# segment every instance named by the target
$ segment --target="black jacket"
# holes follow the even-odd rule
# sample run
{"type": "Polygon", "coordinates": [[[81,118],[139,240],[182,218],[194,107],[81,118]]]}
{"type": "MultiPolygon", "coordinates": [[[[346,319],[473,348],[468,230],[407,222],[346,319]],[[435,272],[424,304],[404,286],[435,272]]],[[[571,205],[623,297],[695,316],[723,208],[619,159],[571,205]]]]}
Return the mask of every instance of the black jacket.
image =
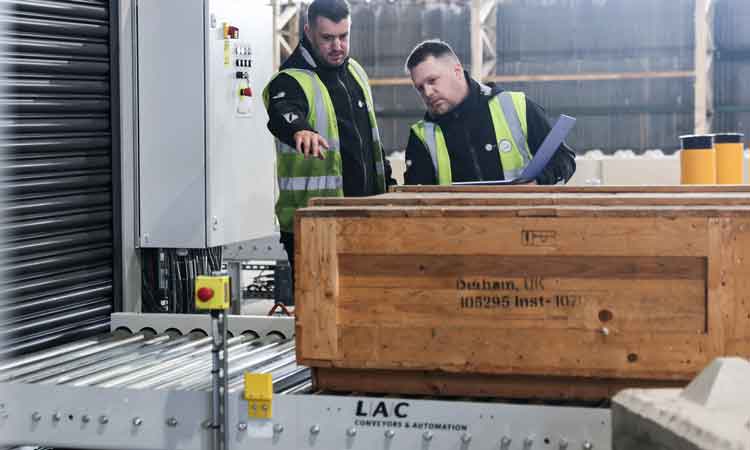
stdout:
{"type": "MultiPolygon", "coordinates": [[[[492,92],[488,95],[483,94],[478,83],[465,74],[469,84],[469,95],[465,100],[451,111],[441,116],[431,117],[428,112],[424,119],[432,121],[440,126],[446,140],[451,163],[452,178],[454,182],[491,180],[502,180],[504,177],[495,134],[488,103],[493,96],[503,90],[491,83],[492,92]]],[[[412,130],[410,135],[406,151],[407,168],[405,174],[405,184],[437,184],[437,178],[429,151],[412,130]]],[[[554,184],[560,181],[567,181],[575,171],[574,153],[566,144],[562,144],[558,149],[541,176],[536,180],[538,184],[554,184]]],[[[527,98],[526,103],[527,141],[530,152],[534,155],[551,128],[541,107],[527,98]]]]}
{"type": "MultiPolygon", "coordinates": [[[[376,175],[373,154],[374,148],[370,121],[364,95],[356,80],[348,70],[348,59],[340,67],[332,67],[316,58],[306,37],[282,66],[281,70],[291,68],[314,70],[328,89],[336,113],[339,132],[343,170],[343,190],[345,196],[364,196],[376,194],[376,175]],[[300,46],[304,46],[315,61],[315,66],[311,65],[303,56],[300,46]]],[[[309,107],[303,90],[293,78],[282,73],[269,84],[268,128],[275,137],[290,146],[295,147],[293,136],[297,132],[303,130],[318,131],[313,129],[306,119],[309,107]],[[294,119],[289,122],[286,118],[294,119]]],[[[386,181],[388,185],[397,183],[391,177],[390,164],[383,154],[385,167],[386,181]]]]}

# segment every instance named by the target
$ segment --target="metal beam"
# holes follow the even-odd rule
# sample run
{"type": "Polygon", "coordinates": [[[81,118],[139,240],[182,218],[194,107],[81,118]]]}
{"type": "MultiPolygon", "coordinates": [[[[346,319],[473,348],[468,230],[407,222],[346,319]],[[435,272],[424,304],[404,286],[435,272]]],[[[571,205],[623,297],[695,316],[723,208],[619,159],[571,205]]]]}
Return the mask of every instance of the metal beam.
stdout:
{"type": "MultiPolygon", "coordinates": [[[[615,72],[593,73],[557,74],[531,75],[494,75],[485,77],[485,81],[489,81],[509,83],[530,82],[571,81],[599,81],[616,80],[639,79],[690,78],[695,76],[694,71],[647,71],[643,72],[615,72]]],[[[395,77],[393,78],[378,78],[370,79],[371,86],[406,86],[411,85],[411,79],[404,77],[395,77]]]]}
{"type": "Polygon", "coordinates": [[[281,55],[282,54],[281,49],[282,47],[286,54],[291,54],[294,50],[283,36],[279,36],[280,47],[275,53],[275,57],[278,59],[275,61],[274,70],[278,70],[280,65],[281,55]]]}
{"type": "Polygon", "coordinates": [[[138,180],[137,149],[137,116],[138,106],[135,94],[137,83],[137,22],[135,18],[135,10],[136,0],[119,0],[119,23],[112,23],[110,30],[117,30],[120,45],[118,50],[120,59],[119,74],[120,83],[119,88],[119,114],[121,121],[119,166],[121,183],[120,192],[121,252],[120,261],[115,267],[120,267],[122,280],[122,312],[140,312],[142,308],[141,289],[142,276],[140,252],[137,248],[138,224],[138,202],[136,196],[136,180],[138,180]]]}
{"type": "Polygon", "coordinates": [[[486,51],[489,56],[493,59],[496,55],[495,43],[493,39],[486,31],[487,30],[482,30],[481,37],[482,35],[482,41],[484,45],[483,51],[486,51]]]}
{"type": "Polygon", "coordinates": [[[282,10],[277,24],[275,30],[278,31],[282,31],[289,23],[299,12],[300,9],[298,5],[294,4],[289,5],[282,10]]]}
{"type": "Polygon", "coordinates": [[[277,71],[280,66],[280,54],[281,40],[282,38],[277,30],[278,30],[280,19],[280,9],[279,0],[273,0],[272,7],[273,11],[272,18],[273,23],[272,24],[273,33],[272,38],[272,56],[273,60],[272,65],[272,70],[277,71]]]}
{"type": "MultiPolygon", "coordinates": [[[[419,447],[440,450],[476,448],[553,448],[611,450],[611,415],[608,409],[457,401],[320,395],[274,395],[271,419],[250,419],[248,404],[241,393],[229,393],[227,450],[277,450],[346,448],[352,450],[383,448],[394,450],[412,450],[419,447]]],[[[56,448],[202,450],[210,448],[210,430],[205,425],[209,410],[209,394],[203,391],[160,389],[118,389],[42,384],[0,383],[0,446],[42,445],[56,448]]]]}
{"type": "Polygon", "coordinates": [[[481,80],[482,78],[483,55],[482,32],[481,7],[482,7],[483,0],[472,0],[471,5],[470,19],[471,60],[470,75],[476,80],[481,80]]]}
{"type": "Polygon", "coordinates": [[[486,52],[487,58],[483,54],[482,73],[482,79],[486,80],[489,77],[494,75],[497,60],[495,46],[496,40],[493,33],[493,37],[490,37],[484,28],[481,33],[483,45],[483,52],[486,52]]]}
{"type": "Polygon", "coordinates": [[[471,0],[471,76],[478,80],[486,80],[487,77],[494,75],[496,64],[496,10],[497,0],[471,0]]]}
{"type": "Polygon", "coordinates": [[[712,129],[713,109],[713,59],[714,55],[713,32],[713,0],[695,0],[695,7],[695,96],[695,114],[694,123],[695,133],[710,133],[712,129]]]}
{"type": "Polygon", "coordinates": [[[481,22],[485,25],[491,17],[494,21],[494,14],[492,14],[493,10],[496,5],[496,0],[491,0],[489,1],[485,0],[480,8],[480,12],[481,22]]]}
{"type": "MultiPolygon", "coordinates": [[[[546,112],[554,118],[559,114],[569,114],[577,117],[592,116],[646,115],[663,114],[671,115],[678,114],[688,116],[693,113],[692,106],[688,105],[684,106],[676,106],[673,104],[661,104],[657,105],[649,104],[633,104],[629,105],[581,106],[560,105],[547,109],[546,112]]],[[[389,118],[389,119],[400,118],[418,119],[424,115],[424,111],[416,108],[412,109],[401,109],[386,109],[378,110],[378,117],[389,118]]]]}
{"type": "Polygon", "coordinates": [[[301,4],[300,0],[273,0],[273,35],[272,39],[273,53],[273,70],[276,71],[281,66],[281,61],[290,55],[296,46],[299,40],[299,15],[301,11],[301,4]]]}

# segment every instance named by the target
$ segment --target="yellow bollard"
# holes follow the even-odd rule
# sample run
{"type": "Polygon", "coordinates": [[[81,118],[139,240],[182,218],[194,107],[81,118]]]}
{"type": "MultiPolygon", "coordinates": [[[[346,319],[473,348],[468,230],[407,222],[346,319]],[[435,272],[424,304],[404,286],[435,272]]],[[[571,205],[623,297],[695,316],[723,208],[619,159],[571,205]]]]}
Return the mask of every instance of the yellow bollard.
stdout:
{"type": "Polygon", "coordinates": [[[743,155],[744,149],[742,133],[722,133],[714,135],[714,143],[716,163],[716,182],[719,184],[743,184],[744,178],[744,162],[743,155]]]}
{"type": "Polygon", "coordinates": [[[713,147],[712,135],[687,135],[679,137],[682,141],[681,164],[681,184],[716,184],[716,174],[715,153],[713,147]]]}

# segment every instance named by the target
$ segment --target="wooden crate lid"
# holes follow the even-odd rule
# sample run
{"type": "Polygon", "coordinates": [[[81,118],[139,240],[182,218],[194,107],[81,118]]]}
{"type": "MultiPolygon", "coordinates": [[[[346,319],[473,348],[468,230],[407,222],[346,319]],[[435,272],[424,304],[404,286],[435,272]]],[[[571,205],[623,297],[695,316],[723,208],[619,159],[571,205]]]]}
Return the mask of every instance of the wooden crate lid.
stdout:
{"type": "Polygon", "coordinates": [[[357,218],[380,217],[457,217],[472,218],[495,217],[624,217],[628,218],[647,217],[704,217],[708,218],[729,217],[750,217],[750,203],[737,205],[682,205],[676,206],[667,204],[661,205],[614,205],[610,206],[592,205],[501,205],[468,205],[456,206],[434,205],[362,205],[314,206],[298,209],[296,213],[298,218],[357,218]]]}
{"type": "Polygon", "coordinates": [[[336,197],[316,198],[310,199],[309,206],[520,206],[601,206],[605,207],[620,206],[750,206],[750,193],[733,192],[711,193],[684,193],[680,194],[666,193],[574,193],[556,192],[540,193],[536,192],[522,193],[517,192],[501,193],[486,192],[478,193],[457,192],[457,193],[432,192],[428,193],[392,193],[369,197],[336,197]]]}

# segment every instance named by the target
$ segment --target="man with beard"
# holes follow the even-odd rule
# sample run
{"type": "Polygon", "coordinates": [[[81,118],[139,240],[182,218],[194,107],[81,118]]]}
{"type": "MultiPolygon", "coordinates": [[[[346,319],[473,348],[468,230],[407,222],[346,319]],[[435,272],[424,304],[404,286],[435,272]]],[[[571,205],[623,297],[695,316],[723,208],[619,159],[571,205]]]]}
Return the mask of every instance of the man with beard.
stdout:
{"type": "MultiPolygon", "coordinates": [[[[494,84],[486,85],[472,79],[464,69],[455,53],[447,43],[437,40],[428,40],[417,45],[407,59],[406,68],[427,109],[424,119],[412,127],[406,151],[406,163],[405,184],[434,184],[449,185],[454,182],[509,180],[518,178],[533,157],[551,128],[541,107],[526,97],[524,93],[504,91],[494,84]]],[[[554,184],[568,181],[575,171],[574,152],[564,143],[559,147],[541,175],[534,181],[538,184],[554,184]]]]}
{"type": "Polygon", "coordinates": [[[294,213],[297,208],[306,207],[309,198],[331,196],[366,196],[384,193],[388,185],[396,183],[391,178],[390,166],[382,150],[368,78],[362,66],[349,56],[350,10],[347,0],[316,0],[308,7],[308,21],[304,28],[304,38],[264,90],[263,97],[269,116],[268,128],[276,139],[278,185],[280,191],[275,210],[280,225],[281,241],[294,269],[294,213]]]}

